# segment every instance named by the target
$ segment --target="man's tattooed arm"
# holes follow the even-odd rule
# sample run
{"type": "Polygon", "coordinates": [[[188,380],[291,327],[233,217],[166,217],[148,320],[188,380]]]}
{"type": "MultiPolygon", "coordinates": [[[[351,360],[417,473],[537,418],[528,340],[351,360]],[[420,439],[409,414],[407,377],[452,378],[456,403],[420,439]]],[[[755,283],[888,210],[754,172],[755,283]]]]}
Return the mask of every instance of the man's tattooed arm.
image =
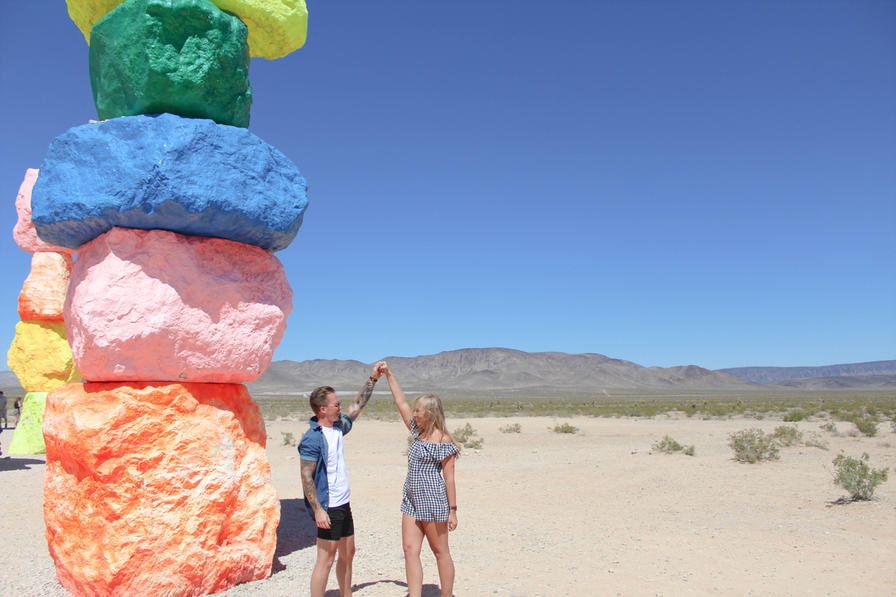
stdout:
{"type": "Polygon", "coordinates": [[[365,384],[352,401],[347,410],[346,414],[351,421],[354,422],[368,402],[371,397],[377,379],[371,376],[365,383],[365,384]]]}
{"type": "Polygon", "coordinates": [[[311,505],[315,512],[322,508],[319,502],[313,478],[313,475],[316,468],[316,462],[301,460],[301,478],[304,495],[311,505]]]}
{"type": "Polygon", "coordinates": [[[316,462],[301,460],[301,478],[303,491],[315,514],[315,519],[316,523],[319,528],[330,528],[330,520],[328,514],[323,508],[318,499],[316,488],[313,478],[314,472],[316,468],[316,462]]]}

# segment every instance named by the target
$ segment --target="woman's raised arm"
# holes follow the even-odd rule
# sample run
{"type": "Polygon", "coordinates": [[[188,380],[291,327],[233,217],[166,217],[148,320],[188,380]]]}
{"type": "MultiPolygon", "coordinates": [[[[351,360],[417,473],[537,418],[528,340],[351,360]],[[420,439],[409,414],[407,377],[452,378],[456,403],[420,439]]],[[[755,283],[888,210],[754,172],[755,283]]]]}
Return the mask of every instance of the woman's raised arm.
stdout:
{"type": "Polygon", "coordinates": [[[411,408],[404,393],[397,380],[386,364],[381,369],[386,378],[395,404],[406,426],[410,429],[411,415],[411,408]]]}

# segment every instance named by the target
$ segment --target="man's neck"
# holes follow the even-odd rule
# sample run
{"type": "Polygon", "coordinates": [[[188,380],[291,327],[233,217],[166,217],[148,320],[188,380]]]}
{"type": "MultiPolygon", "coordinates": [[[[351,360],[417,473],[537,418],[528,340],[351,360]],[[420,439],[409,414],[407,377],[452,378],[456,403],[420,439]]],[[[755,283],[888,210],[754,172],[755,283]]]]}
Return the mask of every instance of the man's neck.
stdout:
{"type": "Polygon", "coordinates": [[[334,421],[332,421],[325,417],[321,418],[323,417],[318,416],[318,424],[322,427],[332,428],[334,424],[334,421]]]}

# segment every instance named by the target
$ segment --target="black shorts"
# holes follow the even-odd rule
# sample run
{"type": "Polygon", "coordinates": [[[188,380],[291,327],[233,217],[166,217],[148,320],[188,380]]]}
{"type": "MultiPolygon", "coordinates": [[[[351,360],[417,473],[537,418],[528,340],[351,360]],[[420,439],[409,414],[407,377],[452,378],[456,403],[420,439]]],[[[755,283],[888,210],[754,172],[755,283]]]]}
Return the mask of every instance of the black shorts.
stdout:
{"type": "Polygon", "coordinates": [[[317,528],[317,536],[319,539],[337,541],[342,538],[354,535],[354,528],[352,512],[349,503],[339,506],[327,509],[331,524],[329,529],[317,528]]]}

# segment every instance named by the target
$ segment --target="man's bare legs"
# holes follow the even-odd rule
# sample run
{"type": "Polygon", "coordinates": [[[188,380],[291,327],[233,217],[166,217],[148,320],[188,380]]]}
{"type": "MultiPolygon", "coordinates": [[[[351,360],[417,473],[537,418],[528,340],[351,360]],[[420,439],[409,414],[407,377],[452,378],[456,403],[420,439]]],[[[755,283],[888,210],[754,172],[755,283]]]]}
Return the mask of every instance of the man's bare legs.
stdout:
{"type": "Polygon", "coordinates": [[[336,541],[317,539],[317,557],[311,577],[311,597],[324,597],[328,578],[335,559],[336,565],[336,575],[342,597],[349,597],[352,593],[352,563],[355,552],[354,536],[349,536],[336,541]]]}
{"type": "Polygon", "coordinates": [[[314,568],[311,575],[311,580],[310,591],[311,597],[324,597],[329,574],[337,552],[338,541],[332,541],[317,538],[317,557],[314,568]]]}
{"type": "Polygon", "coordinates": [[[355,551],[354,535],[348,537],[344,537],[337,542],[338,558],[336,562],[336,571],[337,579],[340,589],[341,597],[348,597],[352,595],[352,564],[355,551]]]}

